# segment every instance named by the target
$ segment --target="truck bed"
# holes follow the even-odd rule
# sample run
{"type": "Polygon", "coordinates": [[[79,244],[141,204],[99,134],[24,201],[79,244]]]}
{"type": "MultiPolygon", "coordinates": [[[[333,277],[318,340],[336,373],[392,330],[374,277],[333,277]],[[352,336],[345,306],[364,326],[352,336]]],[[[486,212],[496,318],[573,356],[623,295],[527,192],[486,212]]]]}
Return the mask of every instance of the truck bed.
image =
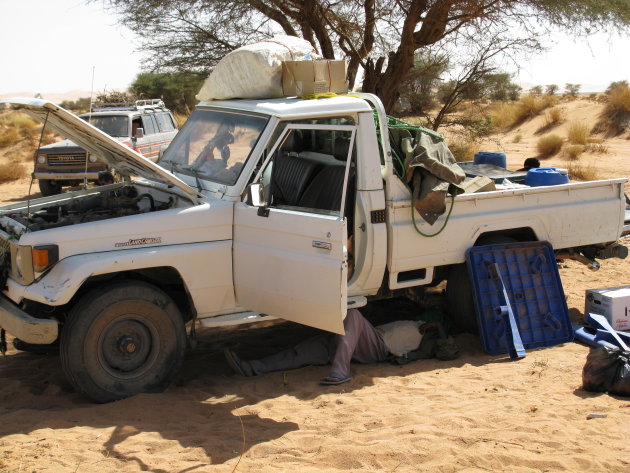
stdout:
{"type": "MultiPolygon", "coordinates": [[[[465,250],[485,233],[513,229],[530,228],[537,239],[549,241],[554,249],[558,249],[613,242],[621,235],[624,225],[625,210],[624,184],[628,179],[612,179],[596,181],[572,183],[554,186],[534,187],[459,195],[455,199],[454,208],[446,227],[438,238],[426,238],[417,233],[411,220],[411,201],[407,198],[394,199],[389,202],[388,238],[391,243],[388,264],[391,273],[434,267],[465,262],[465,250]]],[[[433,234],[444,225],[445,214],[431,227],[416,213],[416,222],[422,233],[433,234]]],[[[450,207],[450,197],[446,206],[450,207]]]]}

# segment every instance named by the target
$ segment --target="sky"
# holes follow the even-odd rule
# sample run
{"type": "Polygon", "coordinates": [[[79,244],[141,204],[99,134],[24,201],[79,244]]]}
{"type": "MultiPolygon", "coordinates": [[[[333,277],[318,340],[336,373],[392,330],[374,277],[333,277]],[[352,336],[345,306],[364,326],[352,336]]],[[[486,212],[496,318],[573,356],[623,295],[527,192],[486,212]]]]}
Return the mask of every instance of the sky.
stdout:
{"type": "MultiPolygon", "coordinates": [[[[86,5],[85,0],[0,0],[0,96],[16,92],[45,93],[65,93],[75,90],[99,92],[126,89],[142,69],[143,55],[137,51],[139,40],[132,32],[117,24],[117,18],[103,9],[99,1],[86,5]]],[[[592,37],[587,41],[557,35],[551,50],[523,63],[514,80],[527,86],[557,84],[562,91],[565,83],[582,84],[582,92],[603,91],[611,81],[630,80],[630,62],[627,55],[630,50],[630,38],[601,34],[592,37]]]]}

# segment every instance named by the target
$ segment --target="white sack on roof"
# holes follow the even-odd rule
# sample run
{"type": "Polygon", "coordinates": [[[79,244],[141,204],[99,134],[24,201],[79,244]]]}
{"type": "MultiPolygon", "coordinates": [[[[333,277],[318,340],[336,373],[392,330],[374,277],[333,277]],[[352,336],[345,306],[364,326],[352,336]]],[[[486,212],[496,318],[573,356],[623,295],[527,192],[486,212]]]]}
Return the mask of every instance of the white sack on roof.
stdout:
{"type": "Polygon", "coordinates": [[[301,38],[290,36],[277,36],[272,38],[239,48],[229,53],[221,59],[204,83],[196,97],[200,101],[220,100],[235,98],[247,98],[251,99],[283,97],[282,80],[282,60],[302,60],[319,59],[320,57],[309,42],[301,38]]]}

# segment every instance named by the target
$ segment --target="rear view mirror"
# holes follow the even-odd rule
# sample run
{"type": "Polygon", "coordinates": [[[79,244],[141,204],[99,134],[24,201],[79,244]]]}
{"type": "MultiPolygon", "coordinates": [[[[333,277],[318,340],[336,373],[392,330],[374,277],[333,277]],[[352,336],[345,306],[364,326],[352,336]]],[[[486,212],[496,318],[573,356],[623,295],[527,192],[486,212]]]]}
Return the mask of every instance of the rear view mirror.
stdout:
{"type": "Polygon", "coordinates": [[[247,193],[247,204],[251,206],[257,207],[261,207],[266,205],[263,194],[263,186],[259,183],[255,183],[250,185],[249,185],[247,193]]]}
{"type": "Polygon", "coordinates": [[[140,139],[144,137],[144,129],[140,127],[138,129],[137,127],[134,137],[140,139]]]}

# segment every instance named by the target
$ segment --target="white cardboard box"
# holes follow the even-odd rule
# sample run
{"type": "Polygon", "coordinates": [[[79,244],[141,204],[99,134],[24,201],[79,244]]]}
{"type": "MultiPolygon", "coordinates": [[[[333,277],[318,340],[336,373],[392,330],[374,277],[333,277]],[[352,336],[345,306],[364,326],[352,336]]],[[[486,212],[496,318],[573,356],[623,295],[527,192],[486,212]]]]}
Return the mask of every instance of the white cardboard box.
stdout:
{"type": "Polygon", "coordinates": [[[615,330],[630,331],[630,286],[617,287],[587,290],[585,299],[585,314],[594,313],[604,315],[615,330]]]}

